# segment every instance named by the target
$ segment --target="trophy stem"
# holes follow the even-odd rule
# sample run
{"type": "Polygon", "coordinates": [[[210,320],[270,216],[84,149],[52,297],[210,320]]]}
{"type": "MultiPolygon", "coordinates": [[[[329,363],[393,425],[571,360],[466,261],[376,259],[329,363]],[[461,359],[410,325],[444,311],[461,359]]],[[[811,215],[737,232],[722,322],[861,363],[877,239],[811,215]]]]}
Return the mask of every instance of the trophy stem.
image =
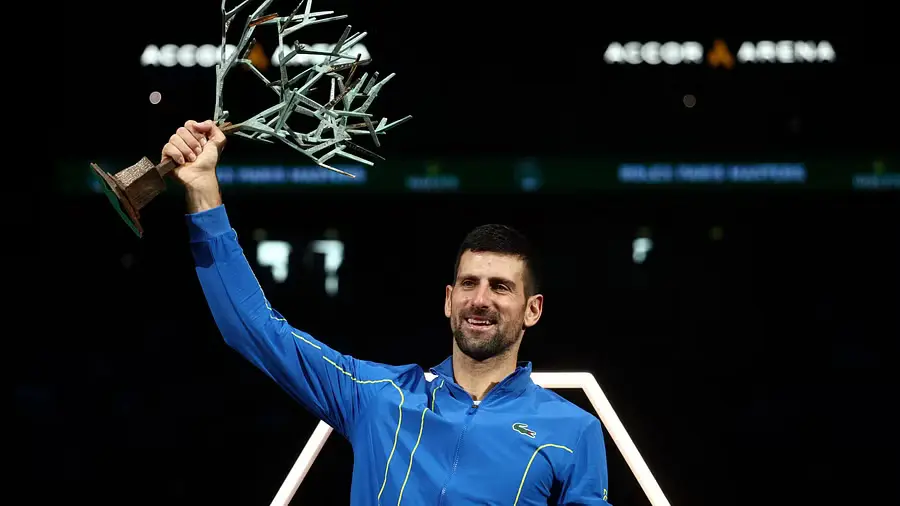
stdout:
{"type": "Polygon", "coordinates": [[[156,169],[160,176],[164,178],[167,175],[177,166],[174,160],[170,159],[165,162],[155,166],[156,169]]]}

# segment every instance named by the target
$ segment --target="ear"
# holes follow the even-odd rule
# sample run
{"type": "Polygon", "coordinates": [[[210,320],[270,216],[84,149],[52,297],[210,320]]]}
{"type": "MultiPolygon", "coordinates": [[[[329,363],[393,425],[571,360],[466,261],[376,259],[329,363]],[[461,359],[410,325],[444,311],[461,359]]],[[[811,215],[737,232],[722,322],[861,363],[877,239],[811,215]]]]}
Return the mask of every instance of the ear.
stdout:
{"type": "Polygon", "coordinates": [[[544,297],[540,293],[532,296],[527,300],[524,321],[525,328],[529,328],[537,324],[542,314],[544,297]]]}
{"type": "Polygon", "coordinates": [[[450,319],[452,306],[451,307],[452,286],[447,285],[445,289],[445,299],[444,312],[446,317],[450,319]]]}

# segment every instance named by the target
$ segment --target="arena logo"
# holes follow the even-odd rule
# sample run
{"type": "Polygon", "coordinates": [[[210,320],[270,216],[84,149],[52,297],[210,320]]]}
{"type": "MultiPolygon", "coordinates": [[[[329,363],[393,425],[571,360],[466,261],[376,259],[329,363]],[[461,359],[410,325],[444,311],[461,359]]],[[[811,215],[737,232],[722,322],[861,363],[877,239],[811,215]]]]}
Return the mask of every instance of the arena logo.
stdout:
{"type": "Polygon", "coordinates": [[[809,41],[781,41],[777,42],[767,41],[755,42],[744,42],[738,50],[736,55],[738,63],[750,63],[754,62],[765,63],[811,63],[834,62],[836,58],[836,53],[830,42],[826,41],[815,42],[809,41]]]}
{"type": "Polygon", "coordinates": [[[623,44],[616,42],[610,43],[604,54],[604,60],[609,63],[639,64],[644,63],[653,65],[664,63],[671,65],[682,64],[698,64],[703,62],[704,56],[704,50],[702,45],[697,41],[679,42],[669,42],[661,43],[652,41],[647,43],[629,42],[623,44]]]}
{"type": "MultiPolygon", "coordinates": [[[[153,44],[146,46],[140,57],[141,66],[148,67],[214,67],[221,56],[221,47],[210,44],[198,45],[188,44],[183,45],[167,44],[157,46],[153,44]]],[[[256,67],[263,69],[270,63],[275,66],[281,66],[281,49],[280,45],[270,56],[261,50],[258,43],[250,57],[256,67]]],[[[323,55],[300,54],[295,56],[288,62],[287,66],[310,66],[323,63],[327,57],[323,55]]],[[[365,45],[359,43],[346,50],[344,54],[359,55],[361,59],[370,59],[370,54],[365,45]]],[[[334,50],[335,44],[318,43],[306,46],[310,50],[320,52],[328,52],[334,50]]],[[[231,44],[225,44],[225,59],[230,58],[237,48],[231,44]]],[[[285,47],[285,53],[291,51],[285,47]]]]}
{"type": "Polygon", "coordinates": [[[621,64],[634,65],[647,64],[651,65],[666,64],[671,65],[708,63],[713,66],[731,67],[735,63],[814,63],[835,62],[836,53],[831,43],[826,40],[817,42],[809,41],[774,41],[743,42],[734,55],[723,40],[716,40],[708,52],[698,41],[676,42],[628,42],[624,43],[614,42],[609,44],[604,54],[604,61],[609,64],[621,64]]]}

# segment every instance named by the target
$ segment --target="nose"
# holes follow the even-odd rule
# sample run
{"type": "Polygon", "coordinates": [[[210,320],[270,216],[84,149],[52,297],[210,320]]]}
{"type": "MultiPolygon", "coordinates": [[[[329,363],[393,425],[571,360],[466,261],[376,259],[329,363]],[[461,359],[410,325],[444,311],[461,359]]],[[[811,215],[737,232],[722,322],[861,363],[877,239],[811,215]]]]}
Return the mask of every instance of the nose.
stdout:
{"type": "Polygon", "coordinates": [[[490,301],[489,297],[490,293],[490,288],[487,283],[481,283],[477,289],[474,293],[471,301],[473,306],[482,307],[486,307],[490,305],[490,301]]]}

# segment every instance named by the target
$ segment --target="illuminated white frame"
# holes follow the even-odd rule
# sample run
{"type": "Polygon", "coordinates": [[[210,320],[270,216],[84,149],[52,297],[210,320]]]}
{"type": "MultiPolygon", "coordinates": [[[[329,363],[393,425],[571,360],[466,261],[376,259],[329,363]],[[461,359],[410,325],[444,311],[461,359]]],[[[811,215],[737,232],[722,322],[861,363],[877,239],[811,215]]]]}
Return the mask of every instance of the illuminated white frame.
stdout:
{"type": "MultiPolygon", "coordinates": [[[[593,375],[586,372],[532,372],[532,379],[536,384],[548,389],[571,388],[581,388],[599,416],[600,420],[621,453],[652,506],[670,506],[668,501],[593,375]]],[[[333,429],[327,423],[320,421],[273,500],[270,506],[288,506],[293,497],[328,438],[333,429]]],[[[435,376],[426,372],[426,377],[430,382],[435,376]]]]}

